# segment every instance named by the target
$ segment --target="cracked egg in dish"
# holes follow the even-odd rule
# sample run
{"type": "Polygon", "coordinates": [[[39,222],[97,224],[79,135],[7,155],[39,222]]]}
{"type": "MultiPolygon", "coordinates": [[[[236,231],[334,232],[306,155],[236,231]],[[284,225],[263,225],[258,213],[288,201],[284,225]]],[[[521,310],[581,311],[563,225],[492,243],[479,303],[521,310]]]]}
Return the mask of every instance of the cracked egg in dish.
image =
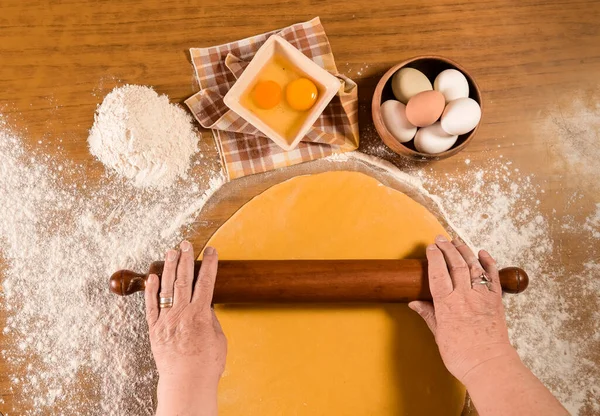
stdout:
{"type": "Polygon", "coordinates": [[[224,99],[226,105],[282,148],[288,150],[295,148],[311,127],[340,88],[340,81],[282,38],[276,35],[269,38],[257,52],[254,57],[224,99]]]}

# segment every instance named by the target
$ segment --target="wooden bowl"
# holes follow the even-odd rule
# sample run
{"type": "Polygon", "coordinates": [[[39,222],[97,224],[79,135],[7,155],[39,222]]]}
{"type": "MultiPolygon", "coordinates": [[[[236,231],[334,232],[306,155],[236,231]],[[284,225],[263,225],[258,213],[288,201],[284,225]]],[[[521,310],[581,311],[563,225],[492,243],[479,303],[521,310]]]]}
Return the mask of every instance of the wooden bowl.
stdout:
{"type": "Polygon", "coordinates": [[[464,149],[476,134],[481,122],[470,132],[459,136],[454,146],[450,149],[444,152],[436,154],[419,153],[414,146],[414,139],[406,143],[399,142],[388,130],[383,122],[380,108],[382,103],[390,99],[396,99],[391,89],[391,78],[400,69],[406,67],[417,69],[426,75],[432,84],[439,73],[447,69],[457,69],[465,75],[469,85],[469,97],[476,101],[481,108],[483,117],[483,109],[480,90],[475,81],[463,67],[447,58],[436,56],[419,56],[407,60],[396,65],[386,72],[376,86],[372,101],[372,116],[376,130],[385,144],[395,152],[400,155],[412,160],[423,161],[439,160],[450,157],[464,149]]]}

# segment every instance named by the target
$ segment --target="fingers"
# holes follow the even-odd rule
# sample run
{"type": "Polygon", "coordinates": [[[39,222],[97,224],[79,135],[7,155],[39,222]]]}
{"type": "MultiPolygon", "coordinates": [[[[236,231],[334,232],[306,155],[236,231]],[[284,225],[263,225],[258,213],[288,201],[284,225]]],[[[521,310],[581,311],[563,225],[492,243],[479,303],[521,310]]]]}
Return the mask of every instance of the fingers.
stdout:
{"type": "Polygon", "coordinates": [[[428,271],[430,291],[434,300],[436,300],[448,296],[453,290],[452,282],[450,278],[446,262],[442,253],[436,245],[434,244],[427,247],[426,254],[428,262],[428,271]]]}
{"type": "MultiPolygon", "coordinates": [[[[179,252],[175,250],[168,250],[165,257],[165,262],[161,279],[160,286],[160,297],[173,297],[174,295],[173,289],[176,276],[177,262],[178,262],[179,252]]],[[[163,309],[161,315],[170,310],[170,308],[165,308],[167,309],[163,309]]],[[[174,298],[174,302],[176,301],[174,298]]]]}
{"type": "Polygon", "coordinates": [[[488,276],[491,280],[490,290],[496,293],[502,293],[501,282],[500,284],[499,274],[495,260],[491,256],[488,252],[484,250],[480,250],[478,254],[479,256],[479,260],[481,264],[485,270],[488,276]]]}
{"type": "Polygon", "coordinates": [[[180,246],[181,252],[179,258],[174,285],[174,302],[173,307],[183,307],[189,304],[191,300],[192,290],[192,286],[194,278],[194,256],[192,244],[187,241],[183,241],[180,246]]]}
{"type": "Polygon", "coordinates": [[[449,242],[446,237],[439,235],[435,239],[436,244],[443,254],[452,282],[454,289],[464,291],[471,289],[471,283],[469,269],[467,263],[452,243],[449,242]]]}
{"type": "Polygon", "coordinates": [[[196,284],[194,288],[192,300],[193,303],[197,303],[203,307],[209,306],[205,309],[210,310],[210,305],[212,301],[218,266],[218,258],[216,250],[212,247],[208,247],[204,250],[202,263],[196,284]]]}
{"type": "Polygon", "coordinates": [[[154,274],[150,274],[146,282],[145,297],[145,301],[146,317],[149,328],[152,328],[158,319],[159,317],[158,299],[159,281],[158,276],[154,274]]]}
{"type": "Polygon", "coordinates": [[[409,308],[418,313],[423,319],[435,337],[436,333],[437,325],[434,308],[433,304],[431,302],[421,301],[413,301],[408,304],[409,308]]]}
{"type": "Polygon", "coordinates": [[[484,270],[478,259],[472,251],[462,240],[457,238],[452,241],[452,243],[463,258],[467,264],[469,269],[469,274],[471,281],[471,287],[475,290],[484,292],[488,290],[487,286],[477,283],[481,281],[481,277],[484,273],[484,270]]]}

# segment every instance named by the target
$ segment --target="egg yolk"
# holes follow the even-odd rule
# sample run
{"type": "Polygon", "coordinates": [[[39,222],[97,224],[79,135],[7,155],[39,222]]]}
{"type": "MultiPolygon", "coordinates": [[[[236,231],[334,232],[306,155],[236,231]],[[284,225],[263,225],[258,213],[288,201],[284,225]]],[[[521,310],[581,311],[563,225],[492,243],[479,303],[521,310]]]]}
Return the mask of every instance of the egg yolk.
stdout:
{"type": "Polygon", "coordinates": [[[306,78],[300,78],[289,83],[286,88],[286,99],[288,103],[294,110],[303,111],[310,109],[314,104],[317,99],[318,93],[317,87],[313,82],[306,78]]]}
{"type": "Polygon", "coordinates": [[[268,80],[270,81],[262,81],[257,83],[252,92],[252,97],[254,102],[259,108],[266,109],[270,109],[274,107],[281,102],[282,89],[276,82],[268,80]]]}

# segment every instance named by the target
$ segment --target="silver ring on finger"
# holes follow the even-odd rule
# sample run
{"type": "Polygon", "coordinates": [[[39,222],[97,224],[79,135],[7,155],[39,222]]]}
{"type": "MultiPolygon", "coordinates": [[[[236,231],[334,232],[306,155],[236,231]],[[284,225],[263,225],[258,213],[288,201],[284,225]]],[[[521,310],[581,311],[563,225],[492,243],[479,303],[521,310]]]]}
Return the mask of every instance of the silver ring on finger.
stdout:
{"type": "Polygon", "coordinates": [[[476,287],[480,285],[485,285],[488,290],[490,290],[491,280],[484,271],[477,278],[473,279],[472,280],[472,287],[476,287]]]}
{"type": "Polygon", "coordinates": [[[160,297],[159,300],[159,308],[162,309],[171,308],[173,305],[173,297],[160,297]]]}
{"type": "Polygon", "coordinates": [[[171,308],[173,305],[173,297],[172,295],[168,296],[161,296],[163,295],[159,296],[159,307],[160,309],[164,309],[171,308]]]}

